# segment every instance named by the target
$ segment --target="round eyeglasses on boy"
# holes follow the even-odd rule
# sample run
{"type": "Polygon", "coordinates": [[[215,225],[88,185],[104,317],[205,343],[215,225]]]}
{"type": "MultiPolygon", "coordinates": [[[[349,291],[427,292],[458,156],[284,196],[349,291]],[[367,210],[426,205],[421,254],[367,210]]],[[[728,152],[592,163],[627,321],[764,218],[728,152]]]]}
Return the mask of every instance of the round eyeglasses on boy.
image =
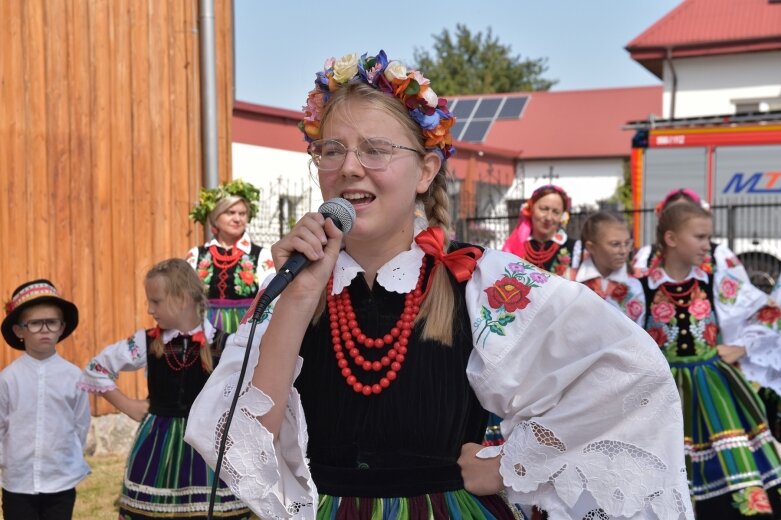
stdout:
{"type": "Polygon", "coordinates": [[[418,150],[405,146],[396,144],[386,138],[373,137],[364,139],[354,148],[350,149],[340,141],[332,139],[322,139],[311,142],[308,148],[308,152],[314,164],[320,172],[332,172],[340,169],[344,163],[349,152],[355,153],[360,164],[364,167],[371,170],[382,170],[387,168],[396,150],[403,150],[410,151],[420,154],[418,150]]]}
{"type": "Polygon", "coordinates": [[[26,328],[30,333],[40,333],[44,327],[50,332],[55,333],[59,332],[65,327],[65,322],[60,319],[34,319],[18,325],[22,328],[26,328]]]}

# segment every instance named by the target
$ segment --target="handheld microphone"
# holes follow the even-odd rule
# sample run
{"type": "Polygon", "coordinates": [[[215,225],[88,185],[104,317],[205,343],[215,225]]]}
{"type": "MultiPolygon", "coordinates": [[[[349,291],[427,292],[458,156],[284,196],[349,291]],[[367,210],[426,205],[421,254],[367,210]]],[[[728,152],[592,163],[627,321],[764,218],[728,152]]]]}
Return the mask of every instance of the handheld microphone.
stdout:
{"type": "MultiPolygon", "coordinates": [[[[287,286],[311,261],[304,254],[297,252],[289,257],[289,258],[277,273],[266,288],[258,303],[258,309],[264,301],[271,303],[287,286]]],[[[354,207],[346,199],[337,197],[327,200],[317,210],[326,218],[330,218],[334,223],[345,235],[351,230],[356,216],[354,207]]]]}

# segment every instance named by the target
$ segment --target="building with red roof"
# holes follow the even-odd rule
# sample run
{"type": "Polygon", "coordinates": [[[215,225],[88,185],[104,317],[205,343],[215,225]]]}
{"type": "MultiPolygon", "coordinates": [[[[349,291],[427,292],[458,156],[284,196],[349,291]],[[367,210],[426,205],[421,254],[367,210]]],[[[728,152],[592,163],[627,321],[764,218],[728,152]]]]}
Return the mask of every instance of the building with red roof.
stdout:
{"type": "Polygon", "coordinates": [[[630,42],[626,47],[632,58],[664,81],[664,118],[669,119],[766,111],[781,110],[781,0],[686,0],[630,42]]]}

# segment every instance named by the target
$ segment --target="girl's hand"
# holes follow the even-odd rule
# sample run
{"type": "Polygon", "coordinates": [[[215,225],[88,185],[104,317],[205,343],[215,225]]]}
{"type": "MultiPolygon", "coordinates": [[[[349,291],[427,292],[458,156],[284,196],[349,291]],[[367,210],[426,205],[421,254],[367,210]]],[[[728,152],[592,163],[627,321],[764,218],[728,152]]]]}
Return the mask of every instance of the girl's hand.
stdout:
{"type": "Polygon", "coordinates": [[[305,214],[290,232],[271,247],[274,264],[279,269],[294,253],[299,252],[305,255],[311,262],[294,280],[287,289],[288,292],[292,290],[300,294],[319,298],[332,272],[341,247],[342,233],[331,220],[316,212],[305,214]]]}
{"type": "Polygon", "coordinates": [[[130,418],[138,422],[140,422],[147,415],[149,408],[149,400],[143,400],[129,399],[126,406],[126,410],[123,410],[130,418]]]}
{"type": "Polygon", "coordinates": [[[729,364],[735,364],[739,359],[745,355],[745,348],[740,346],[726,345],[722,344],[717,346],[717,350],[719,355],[723,361],[729,364]]]}
{"type": "Polygon", "coordinates": [[[483,446],[473,443],[467,443],[462,446],[461,454],[458,460],[458,463],[461,469],[465,489],[471,493],[478,496],[497,494],[505,488],[502,478],[499,471],[500,463],[500,456],[486,459],[481,459],[476,456],[483,446]]]}

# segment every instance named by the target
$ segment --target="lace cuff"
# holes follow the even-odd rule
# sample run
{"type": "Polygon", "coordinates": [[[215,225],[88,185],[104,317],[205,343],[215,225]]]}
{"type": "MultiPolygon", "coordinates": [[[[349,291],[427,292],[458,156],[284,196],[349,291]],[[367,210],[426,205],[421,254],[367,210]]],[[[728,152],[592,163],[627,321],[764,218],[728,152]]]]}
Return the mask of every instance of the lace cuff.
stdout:
{"type": "Polygon", "coordinates": [[[525,421],[515,426],[504,445],[485,448],[477,454],[482,458],[501,456],[500,472],[507,488],[508,498],[512,503],[533,504],[545,510],[551,520],[575,518],[598,518],[687,519],[687,497],[679,491],[688,489],[685,468],[680,468],[678,485],[670,486],[668,465],[655,455],[634,445],[616,440],[605,440],[592,442],[572,452],[554,432],[535,421],[525,421]]]}
{"type": "Polygon", "coordinates": [[[77,386],[80,390],[92,393],[104,393],[117,388],[116,381],[118,374],[101,365],[97,360],[93,358],[83,372],[77,386]]]}
{"type": "MultiPolygon", "coordinates": [[[[311,480],[306,458],[307,432],[299,396],[295,389],[291,389],[284,421],[277,439],[257,420],[273,407],[272,399],[255,387],[249,384],[239,397],[236,410],[230,427],[220,476],[229,486],[232,492],[250,507],[260,517],[266,519],[314,519],[317,493],[311,480]]],[[[217,453],[229,406],[238,380],[238,373],[223,385],[219,396],[213,391],[218,389],[212,386],[210,395],[199,396],[199,400],[211,402],[212,408],[220,404],[219,410],[226,410],[215,422],[203,401],[200,409],[194,407],[189,419],[185,440],[196,448],[210,467],[216,466],[217,453]],[[212,432],[205,436],[205,430],[212,432]]]]}

